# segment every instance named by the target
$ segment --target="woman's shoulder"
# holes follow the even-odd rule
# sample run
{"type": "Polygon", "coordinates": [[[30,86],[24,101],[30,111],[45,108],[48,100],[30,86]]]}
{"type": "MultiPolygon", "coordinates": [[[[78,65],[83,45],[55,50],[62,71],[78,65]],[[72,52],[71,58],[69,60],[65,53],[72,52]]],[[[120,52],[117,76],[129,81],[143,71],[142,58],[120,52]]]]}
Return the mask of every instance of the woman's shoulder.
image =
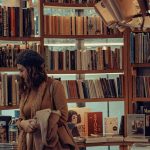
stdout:
{"type": "Polygon", "coordinates": [[[49,86],[53,85],[54,86],[61,85],[61,81],[60,81],[56,79],[48,77],[50,78],[47,79],[49,86]]]}

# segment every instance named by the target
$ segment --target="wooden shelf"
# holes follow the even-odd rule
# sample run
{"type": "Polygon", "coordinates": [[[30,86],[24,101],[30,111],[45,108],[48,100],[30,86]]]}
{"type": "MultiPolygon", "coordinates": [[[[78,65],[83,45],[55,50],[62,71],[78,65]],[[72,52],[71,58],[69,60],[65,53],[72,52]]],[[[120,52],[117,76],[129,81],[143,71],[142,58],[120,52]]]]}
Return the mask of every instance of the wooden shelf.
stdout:
{"type": "Polygon", "coordinates": [[[43,38],[40,37],[0,37],[0,41],[39,41],[43,38]]]}
{"type": "Polygon", "coordinates": [[[87,102],[106,102],[110,101],[113,102],[120,101],[124,101],[124,98],[95,98],[91,99],[67,99],[67,102],[70,103],[77,103],[80,102],[78,103],[87,102]]]}
{"type": "Polygon", "coordinates": [[[112,73],[124,73],[124,70],[122,69],[118,70],[120,69],[116,70],[114,69],[108,69],[106,70],[61,70],[47,71],[48,74],[91,74],[95,73],[93,74],[98,73],[96,74],[103,73],[107,74],[112,73]]]}
{"type": "MultiPolygon", "coordinates": [[[[107,74],[112,73],[124,73],[124,70],[122,69],[118,70],[120,69],[116,70],[118,69],[109,69],[105,70],[61,70],[47,71],[47,74],[91,74],[95,73],[99,74],[100,73],[104,73],[106,74],[109,73],[107,74]]],[[[0,71],[3,72],[18,72],[18,69],[16,68],[0,67],[0,71]]]]}
{"type": "Polygon", "coordinates": [[[50,2],[46,2],[42,5],[45,7],[55,7],[60,8],[58,7],[71,8],[79,8],[77,9],[82,8],[87,8],[94,7],[95,4],[93,3],[86,4],[88,3],[84,4],[83,3],[79,4],[67,3],[60,3],[50,2]]]}
{"type": "Polygon", "coordinates": [[[84,39],[88,38],[86,39],[91,38],[123,38],[123,35],[119,34],[115,34],[117,35],[52,35],[46,36],[45,34],[44,38],[67,38],[65,39],[70,38],[80,39],[84,39]]]}
{"type": "Polygon", "coordinates": [[[150,67],[150,63],[143,63],[141,64],[132,64],[132,67],[135,68],[143,68],[146,67],[144,68],[150,67]]]}
{"type": "Polygon", "coordinates": [[[139,101],[144,101],[142,102],[146,101],[149,101],[150,103],[150,96],[149,98],[141,97],[139,98],[138,96],[137,98],[133,98],[132,102],[133,100],[134,102],[139,101]]]}
{"type": "Polygon", "coordinates": [[[12,68],[4,67],[0,67],[0,72],[18,72],[18,69],[16,68],[12,68]]]}
{"type": "Polygon", "coordinates": [[[19,109],[19,106],[0,106],[0,110],[8,110],[15,109],[19,109]]]}
{"type": "Polygon", "coordinates": [[[135,33],[141,33],[146,32],[144,33],[149,32],[150,32],[150,29],[149,28],[145,30],[140,30],[136,29],[131,32],[135,33]]]}

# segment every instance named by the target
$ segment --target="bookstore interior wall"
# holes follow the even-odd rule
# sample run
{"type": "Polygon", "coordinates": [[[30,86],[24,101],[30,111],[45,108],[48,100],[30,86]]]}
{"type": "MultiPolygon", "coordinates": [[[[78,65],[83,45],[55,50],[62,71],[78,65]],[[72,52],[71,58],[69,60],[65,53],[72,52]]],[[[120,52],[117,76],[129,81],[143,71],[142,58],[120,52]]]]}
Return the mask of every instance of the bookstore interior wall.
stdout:
{"type": "MultiPolygon", "coordinates": [[[[53,1],[47,0],[43,1],[29,0],[16,0],[14,5],[10,6],[6,1],[0,1],[0,70],[1,74],[0,87],[0,108],[2,116],[9,115],[14,118],[18,116],[19,95],[18,90],[18,78],[15,59],[19,52],[28,48],[36,50],[45,58],[46,68],[48,75],[60,80],[64,86],[68,103],[69,111],[76,111],[80,117],[81,121],[77,125],[80,136],[94,135],[98,137],[101,135],[115,136],[120,134],[125,136],[129,135],[133,137],[131,129],[126,121],[136,119],[138,120],[136,115],[129,116],[128,114],[140,113],[141,119],[145,120],[145,115],[143,117],[142,113],[149,117],[145,110],[150,110],[149,98],[150,96],[150,76],[149,72],[150,66],[150,32],[131,32],[127,29],[124,33],[120,33],[117,28],[108,28],[103,22],[99,15],[95,12],[94,5],[97,1],[69,1],[53,1]],[[103,121],[98,123],[100,129],[95,133],[90,127],[90,117],[93,115],[103,121]],[[122,120],[123,116],[127,116],[128,120],[122,120]],[[122,130],[120,131],[121,124],[123,124],[122,130]]],[[[122,141],[111,143],[110,139],[105,140],[104,145],[99,141],[97,145],[92,145],[93,147],[89,144],[91,139],[86,138],[87,142],[87,146],[86,150],[93,150],[97,148],[104,150],[119,150],[123,146],[123,138],[120,138],[122,141]]],[[[147,131],[149,131],[150,123],[147,128],[143,127],[144,131],[137,135],[145,137],[147,131]]],[[[122,148],[129,149],[128,144],[122,148]]]]}

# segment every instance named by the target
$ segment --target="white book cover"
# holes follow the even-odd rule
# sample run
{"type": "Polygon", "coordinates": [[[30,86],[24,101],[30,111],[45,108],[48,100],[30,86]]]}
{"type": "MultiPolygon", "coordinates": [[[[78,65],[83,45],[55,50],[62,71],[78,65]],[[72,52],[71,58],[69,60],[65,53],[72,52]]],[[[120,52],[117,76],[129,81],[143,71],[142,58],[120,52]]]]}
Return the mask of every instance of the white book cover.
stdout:
{"type": "Polygon", "coordinates": [[[118,133],[118,118],[116,117],[105,117],[104,120],[104,127],[105,135],[117,135],[118,133]]]}

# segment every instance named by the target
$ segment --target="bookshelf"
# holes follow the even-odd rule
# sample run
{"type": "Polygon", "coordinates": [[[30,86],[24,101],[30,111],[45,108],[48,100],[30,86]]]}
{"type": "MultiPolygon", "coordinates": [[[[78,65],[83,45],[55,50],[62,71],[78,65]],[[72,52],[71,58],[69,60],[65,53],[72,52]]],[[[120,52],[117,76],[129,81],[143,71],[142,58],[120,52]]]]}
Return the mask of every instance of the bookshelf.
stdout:
{"type": "MultiPolygon", "coordinates": [[[[67,39],[76,40],[78,44],[76,46],[77,50],[79,48],[84,49],[85,47],[85,42],[94,39],[113,39],[112,41],[117,38],[121,38],[123,39],[124,47],[122,52],[124,57],[122,61],[123,61],[123,66],[124,67],[115,69],[109,68],[99,70],[95,69],[47,69],[48,74],[52,74],[54,77],[56,73],[60,76],[71,74],[71,75],[75,74],[75,80],[81,79],[85,79],[85,74],[88,74],[92,76],[92,74],[98,74],[98,76],[100,76],[104,74],[106,74],[106,76],[109,76],[109,74],[123,74],[124,76],[124,80],[123,93],[124,91],[123,97],[106,98],[86,98],[82,99],[78,98],[71,98],[67,99],[68,103],[84,103],[85,106],[87,102],[88,103],[94,103],[98,104],[99,103],[103,103],[103,102],[108,104],[112,102],[120,102],[124,103],[124,105],[123,109],[125,110],[124,114],[127,113],[128,95],[128,89],[126,84],[127,82],[127,50],[128,46],[126,45],[127,43],[127,34],[122,34],[118,33],[114,34],[109,34],[109,35],[105,33],[101,33],[98,35],[90,34],[92,35],[84,34],[72,34],[74,35],[69,34],[65,35],[56,33],[56,34],[53,33],[47,34],[45,30],[44,21],[45,15],[43,10],[46,8],[46,9],[53,9],[51,8],[60,9],[66,9],[67,12],[68,7],[71,9],[76,9],[77,11],[76,14],[80,16],[80,15],[84,15],[83,14],[84,9],[88,9],[92,8],[87,5],[86,4],[86,8],[84,4],[83,5],[77,4],[63,4],[46,2],[41,6],[40,10],[41,24],[44,28],[41,29],[42,33],[41,31],[42,36],[44,39],[43,41],[44,45],[49,45],[44,41],[48,40],[51,45],[50,48],[54,44],[60,44],[56,42],[63,39],[67,39]]],[[[106,143],[96,143],[83,145],[86,147],[93,146],[119,146],[121,150],[122,144],[123,143],[115,142],[113,144],[108,142],[106,143]]],[[[59,48],[55,47],[54,48],[54,49],[58,49],[59,52],[59,48]]],[[[57,64],[59,64],[58,61],[57,64]]],[[[52,10],[50,11],[53,12],[52,10]]],[[[66,79],[61,79],[64,80],[66,79]]]]}
{"type": "Polygon", "coordinates": [[[132,103],[141,102],[148,102],[150,101],[149,88],[149,75],[150,63],[148,62],[148,58],[150,54],[149,51],[149,44],[148,46],[149,40],[149,32],[135,31],[130,34],[130,46],[131,44],[130,51],[130,60],[129,67],[130,77],[129,77],[131,82],[130,83],[130,90],[129,94],[130,100],[130,113],[134,112],[132,103]],[[139,90],[141,91],[138,91],[138,85],[140,87],[139,90]],[[143,87],[143,90],[140,90],[141,88],[143,87]],[[146,47],[143,45],[147,45],[146,47]],[[138,46],[139,48],[139,49],[137,48],[138,46]],[[132,49],[135,48],[135,50],[132,49]]]}
{"type": "Polygon", "coordinates": [[[149,44],[148,44],[150,40],[149,37],[149,32],[136,31],[130,33],[130,58],[129,56],[130,60],[128,65],[129,71],[129,95],[129,113],[141,114],[145,114],[145,135],[146,137],[149,136],[149,130],[150,124],[148,119],[147,119],[149,116],[149,114],[147,110],[149,110],[150,98],[149,91],[150,87],[149,83],[150,73],[150,64],[148,60],[150,58],[148,58],[150,54],[149,51],[149,44]],[[146,47],[144,46],[147,45],[146,47]]]}
{"type": "MultiPolygon", "coordinates": [[[[112,74],[123,74],[124,77],[123,94],[121,97],[110,97],[90,98],[86,98],[82,99],[78,98],[71,98],[67,99],[68,104],[75,103],[79,104],[82,103],[84,104],[89,103],[96,103],[96,104],[105,102],[109,105],[114,102],[119,102],[123,103],[124,116],[132,111],[132,107],[131,103],[135,101],[140,101],[141,98],[133,98],[132,94],[133,88],[132,76],[136,73],[137,68],[148,68],[150,67],[149,63],[135,64],[130,64],[130,53],[129,51],[130,47],[130,43],[129,39],[130,35],[130,31],[126,31],[122,34],[115,31],[114,35],[112,30],[107,31],[107,27],[103,27],[103,32],[94,34],[93,33],[89,34],[85,33],[82,29],[82,34],[74,34],[70,31],[71,34],[57,34],[62,29],[58,28],[54,28],[56,24],[52,25],[54,30],[58,32],[56,33],[47,34],[45,27],[44,16],[45,16],[44,11],[45,7],[47,10],[52,8],[59,9],[63,8],[67,10],[69,8],[75,10],[75,14],[82,18],[83,13],[84,9],[89,9],[93,8],[94,4],[79,4],[67,3],[45,2],[41,0],[36,2],[35,5],[39,15],[36,23],[38,22],[38,35],[36,32],[34,37],[0,37],[0,41],[4,42],[8,41],[19,42],[23,42],[27,44],[30,42],[36,43],[40,43],[38,49],[38,50],[45,58],[45,44],[48,44],[50,40],[50,44],[58,44],[57,41],[61,41],[63,39],[67,39],[77,41],[75,43],[76,49],[85,49],[85,42],[89,43],[89,41],[93,39],[95,40],[100,39],[105,40],[105,42],[110,41],[107,39],[111,39],[113,41],[118,38],[118,39],[122,38],[123,43],[122,58],[122,68],[116,68],[96,69],[59,69],[55,69],[53,70],[47,69],[47,73],[55,76],[56,74],[60,76],[67,75],[75,75],[75,80],[80,79],[85,80],[85,74],[93,75],[97,74],[97,76],[106,75],[105,78],[108,78],[112,74]],[[106,33],[109,32],[109,34],[106,33]]],[[[97,142],[99,143],[89,143],[84,145],[85,147],[92,146],[113,146],[118,145],[123,149],[127,148],[128,143],[122,142],[114,142],[108,140],[107,143],[97,142]]],[[[0,72],[17,72],[17,69],[14,67],[0,67],[0,72]]],[[[18,108],[18,104],[17,106],[0,106],[0,110],[7,110],[14,109],[18,108]]],[[[49,17],[49,19],[59,20],[61,18],[57,17],[53,18],[49,17]]],[[[149,98],[142,98],[142,102],[143,101],[149,101],[149,98]]],[[[125,133],[127,124],[124,122],[125,133]]]]}

